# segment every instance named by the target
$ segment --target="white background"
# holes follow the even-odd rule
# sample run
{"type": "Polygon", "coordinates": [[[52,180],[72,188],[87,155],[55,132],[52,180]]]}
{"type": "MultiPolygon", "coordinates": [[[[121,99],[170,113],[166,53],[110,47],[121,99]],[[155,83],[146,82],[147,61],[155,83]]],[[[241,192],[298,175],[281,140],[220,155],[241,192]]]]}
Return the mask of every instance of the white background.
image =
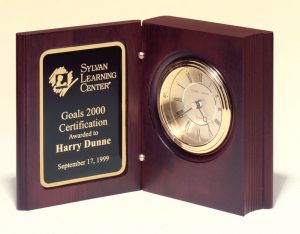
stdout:
{"type": "Polygon", "coordinates": [[[299,105],[300,95],[300,79],[298,70],[300,66],[300,3],[296,0],[275,1],[263,0],[240,1],[190,0],[178,1],[164,0],[152,0],[147,2],[130,0],[118,1],[111,0],[107,1],[61,1],[57,0],[47,1],[10,1],[0,0],[0,101],[1,105],[0,122],[0,233],[6,234],[15,233],[45,234],[62,233],[206,233],[300,233],[300,221],[298,212],[300,208],[300,157],[299,153],[300,137],[299,131],[300,111],[299,105]],[[274,208],[270,210],[259,210],[242,217],[188,203],[143,192],[136,192],[95,199],[27,212],[15,210],[16,197],[15,192],[16,119],[15,32],[43,29],[136,19],[145,19],[161,15],[170,15],[269,30],[274,31],[274,92],[274,208]]]}

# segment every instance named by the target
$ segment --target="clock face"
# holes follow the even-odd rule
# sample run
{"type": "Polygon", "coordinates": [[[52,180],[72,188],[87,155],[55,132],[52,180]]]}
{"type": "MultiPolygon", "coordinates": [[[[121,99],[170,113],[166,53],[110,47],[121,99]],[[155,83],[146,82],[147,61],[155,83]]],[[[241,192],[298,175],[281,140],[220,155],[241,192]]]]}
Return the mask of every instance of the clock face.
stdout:
{"type": "Polygon", "coordinates": [[[185,151],[201,156],[213,151],[217,149],[224,141],[228,134],[231,122],[231,118],[232,114],[230,106],[230,102],[226,87],[222,77],[216,69],[209,65],[195,60],[185,59],[174,62],[169,65],[162,74],[161,81],[157,98],[157,105],[159,117],[163,127],[168,136],[171,140],[185,151]]]}

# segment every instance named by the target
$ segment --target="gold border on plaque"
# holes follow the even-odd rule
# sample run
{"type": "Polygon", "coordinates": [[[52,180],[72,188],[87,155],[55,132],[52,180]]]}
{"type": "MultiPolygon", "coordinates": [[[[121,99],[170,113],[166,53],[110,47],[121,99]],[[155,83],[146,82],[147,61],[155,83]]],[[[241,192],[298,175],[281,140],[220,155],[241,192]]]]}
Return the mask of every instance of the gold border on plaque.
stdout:
{"type": "Polygon", "coordinates": [[[40,182],[43,187],[49,188],[54,187],[86,181],[116,176],[121,174],[125,171],[126,165],[126,157],[127,159],[126,150],[126,50],[124,44],[115,40],[114,42],[101,43],[81,46],[77,46],[46,50],[40,57],[40,83],[39,87],[40,91],[39,97],[40,107],[40,113],[39,117],[40,121],[40,182]],[[111,47],[116,46],[120,47],[122,52],[121,56],[122,64],[122,122],[121,120],[122,128],[122,147],[121,151],[122,155],[122,163],[121,167],[118,171],[109,173],[79,178],[50,183],[46,183],[44,176],[44,129],[44,123],[43,119],[44,115],[43,102],[43,62],[46,55],[59,53],[76,51],[100,48],[111,47]]]}

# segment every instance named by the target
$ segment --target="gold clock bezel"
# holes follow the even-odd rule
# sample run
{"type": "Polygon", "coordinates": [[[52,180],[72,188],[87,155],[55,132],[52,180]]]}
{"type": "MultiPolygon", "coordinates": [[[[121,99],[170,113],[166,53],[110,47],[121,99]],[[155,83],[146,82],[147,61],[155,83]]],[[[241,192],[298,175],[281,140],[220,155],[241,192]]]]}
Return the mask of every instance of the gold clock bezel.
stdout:
{"type": "Polygon", "coordinates": [[[181,59],[172,63],[165,69],[160,78],[161,81],[157,93],[157,109],[159,118],[162,124],[163,128],[170,139],[178,146],[182,149],[197,156],[204,156],[209,153],[213,152],[219,148],[225,140],[228,135],[230,129],[232,118],[232,111],[230,99],[228,92],[226,88],[224,80],[221,74],[217,69],[210,65],[201,61],[193,59],[181,59]],[[193,67],[199,70],[204,73],[210,78],[220,97],[222,108],[222,117],[221,124],[219,128],[218,132],[212,140],[207,143],[202,145],[194,146],[188,144],[184,142],[180,139],[175,136],[174,131],[181,131],[180,128],[171,127],[167,120],[164,110],[163,106],[167,104],[167,106],[169,101],[165,101],[163,97],[162,87],[166,81],[169,88],[171,84],[175,77],[171,77],[172,71],[181,67],[193,67]]]}

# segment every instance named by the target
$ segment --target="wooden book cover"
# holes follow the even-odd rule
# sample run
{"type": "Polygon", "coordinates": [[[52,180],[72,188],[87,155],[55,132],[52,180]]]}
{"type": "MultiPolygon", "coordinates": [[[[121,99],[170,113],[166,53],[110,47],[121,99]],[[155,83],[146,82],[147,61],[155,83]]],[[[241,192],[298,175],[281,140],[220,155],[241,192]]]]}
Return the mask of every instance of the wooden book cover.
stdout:
{"type": "MultiPolygon", "coordinates": [[[[143,165],[143,190],[175,198],[242,215],[254,210],[264,208],[272,208],[273,198],[273,104],[273,32],[259,30],[173,17],[157,17],[143,22],[143,49],[148,56],[143,67],[144,74],[143,93],[155,93],[142,100],[144,106],[150,106],[150,111],[143,112],[144,134],[143,149],[146,159],[143,165]],[[222,75],[230,97],[232,109],[232,118],[230,131],[223,145],[205,156],[194,155],[182,150],[173,143],[162,127],[157,112],[157,93],[160,87],[157,80],[161,79],[162,70],[171,63],[186,57],[197,58],[216,68],[222,75]]],[[[182,78],[175,80],[179,89],[185,88],[181,101],[188,95],[188,88],[178,86],[193,85],[184,73],[182,78]]],[[[182,130],[188,125],[189,121],[198,121],[190,114],[182,130]]],[[[188,108],[183,103],[183,110],[188,112],[188,108]]],[[[174,102],[178,102],[178,97],[174,97],[174,102]]],[[[196,115],[199,110],[194,110],[196,115]]],[[[184,119],[180,115],[178,119],[184,119]]],[[[175,104],[181,108],[179,104],[175,104]]]]}
{"type": "Polygon", "coordinates": [[[17,208],[26,210],[130,191],[140,190],[140,164],[138,157],[141,142],[140,131],[140,62],[137,56],[140,49],[141,41],[140,21],[121,22],[23,33],[17,33],[17,208]]]}

